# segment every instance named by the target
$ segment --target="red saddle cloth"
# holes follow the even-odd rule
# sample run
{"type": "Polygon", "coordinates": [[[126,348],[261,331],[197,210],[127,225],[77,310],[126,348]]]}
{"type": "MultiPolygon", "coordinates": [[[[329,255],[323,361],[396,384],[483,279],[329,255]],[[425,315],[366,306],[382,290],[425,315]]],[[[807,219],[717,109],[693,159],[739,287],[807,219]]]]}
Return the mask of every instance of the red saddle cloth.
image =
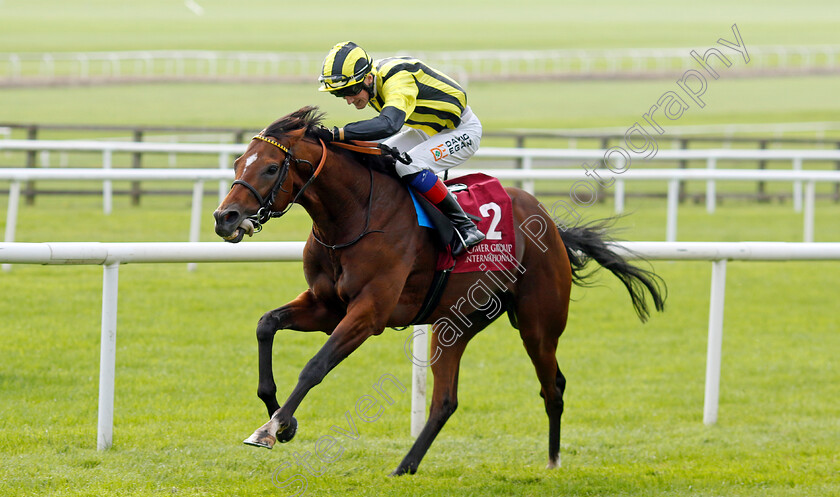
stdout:
{"type": "Polygon", "coordinates": [[[480,219],[476,225],[486,236],[485,240],[457,258],[453,258],[449,248],[444,252],[439,252],[436,270],[443,270],[454,266],[452,272],[457,273],[484,271],[510,270],[516,267],[515,254],[515,235],[511,200],[498,179],[480,173],[459,177],[445,182],[456,197],[459,203],[466,213],[480,219]]]}

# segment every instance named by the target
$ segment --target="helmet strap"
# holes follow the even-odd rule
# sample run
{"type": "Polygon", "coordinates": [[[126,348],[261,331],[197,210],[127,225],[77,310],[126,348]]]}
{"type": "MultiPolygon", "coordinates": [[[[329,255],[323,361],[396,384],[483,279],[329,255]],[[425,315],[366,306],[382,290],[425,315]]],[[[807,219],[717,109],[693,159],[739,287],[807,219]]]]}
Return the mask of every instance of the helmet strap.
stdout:
{"type": "Polygon", "coordinates": [[[363,89],[367,91],[369,95],[369,100],[373,100],[376,95],[376,76],[372,71],[371,74],[373,78],[370,85],[365,84],[364,79],[361,83],[363,89]]]}

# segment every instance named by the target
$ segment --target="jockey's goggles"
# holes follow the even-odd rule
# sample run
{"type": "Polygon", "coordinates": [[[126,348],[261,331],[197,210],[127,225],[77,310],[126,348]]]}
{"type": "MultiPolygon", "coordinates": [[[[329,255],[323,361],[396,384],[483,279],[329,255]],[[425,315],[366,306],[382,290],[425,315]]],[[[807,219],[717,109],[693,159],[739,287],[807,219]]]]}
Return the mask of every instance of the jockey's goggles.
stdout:
{"type": "Polygon", "coordinates": [[[360,93],[364,86],[362,83],[357,83],[352,85],[343,87],[330,92],[335,96],[341,98],[347,97],[354,96],[360,93]]]}
{"type": "MultiPolygon", "coordinates": [[[[323,91],[335,92],[350,86],[356,86],[357,83],[361,83],[369,72],[371,71],[371,64],[370,60],[366,60],[364,66],[358,71],[352,75],[339,74],[325,75],[320,75],[318,81],[323,85],[320,89],[323,91]]],[[[359,89],[355,92],[358,93],[359,89]]]]}
{"type": "Polygon", "coordinates": [[[343,74],[336,74],[334,75],[325,76],[323,75],[319,76],[319,82],[323,84],[326,89],[331,90],[339,89],[345,86],[352,80],[356,80],[359,75],[348,76],[343,74]]]}

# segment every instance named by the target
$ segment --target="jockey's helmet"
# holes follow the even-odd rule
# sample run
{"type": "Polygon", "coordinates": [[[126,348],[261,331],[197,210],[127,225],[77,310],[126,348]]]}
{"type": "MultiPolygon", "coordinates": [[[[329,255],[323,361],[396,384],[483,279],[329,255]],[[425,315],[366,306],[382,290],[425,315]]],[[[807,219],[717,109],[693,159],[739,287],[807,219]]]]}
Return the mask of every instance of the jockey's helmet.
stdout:
{"type": "Polygon", "coordinates": [[[338,96],[345,96],[358,93],[364,86],[358,84],[364,81],[365,76],[371,72],[373,61],[363,49],[351,41],[347,41],[335,45],[325,57],[319,78],[320,86],[319,91],[330,92],[338,96]]]}

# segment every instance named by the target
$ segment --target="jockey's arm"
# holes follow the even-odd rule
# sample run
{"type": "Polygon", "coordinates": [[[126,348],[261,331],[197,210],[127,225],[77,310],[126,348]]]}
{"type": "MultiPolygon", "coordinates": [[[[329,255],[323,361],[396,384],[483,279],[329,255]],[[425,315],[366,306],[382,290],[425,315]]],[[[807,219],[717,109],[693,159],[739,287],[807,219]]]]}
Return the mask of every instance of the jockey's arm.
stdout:
{"type": "Polygon", "coordinates": [[[406,118],[406,114],[404,111],[392,106],[388,106],[383,108],[379,115],[371,119],[348,124],[343,127],[343,139],[348,140],[375,140],[390,137],[399,131],[402,127],[406,118]]]}

